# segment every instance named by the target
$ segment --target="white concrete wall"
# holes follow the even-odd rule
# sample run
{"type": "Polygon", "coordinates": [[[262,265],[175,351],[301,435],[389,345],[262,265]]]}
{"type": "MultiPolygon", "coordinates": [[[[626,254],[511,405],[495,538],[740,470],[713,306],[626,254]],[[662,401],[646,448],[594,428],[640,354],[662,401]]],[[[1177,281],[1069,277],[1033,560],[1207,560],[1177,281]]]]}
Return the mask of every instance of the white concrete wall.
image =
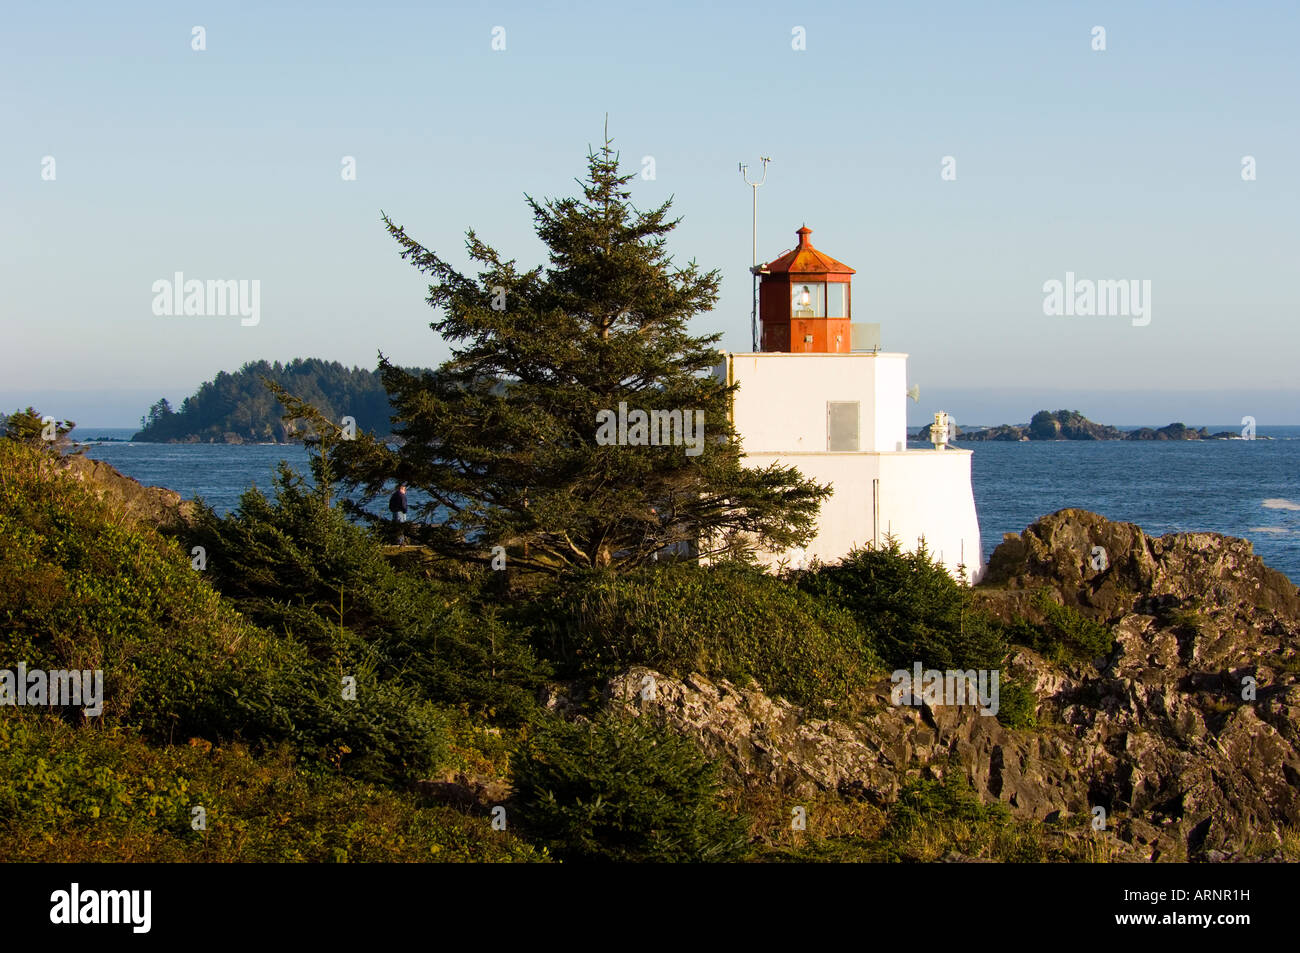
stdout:
{"type": "MultiPolygon", "coordinates": [[[[886,354],[875,357],[875,389],[874,426],[875,442],[870,446],[863,444],[861,450],[906,451],[906,400],[906,354],[886,354]]],[[[847,355],[851,357],[866,357],[870,360],[871,355],[847,355]]],[[[867,414],[868,410],[864,405],[863,414],[867,414]]]]}
{"type": "MultiPolygon", "coordinates": [[[[781,451],[822,452],[827,451],[827,403],[831,401],[859,401],[859,451],[894,451],[906,448],[906,353],[799,354],[767,352],[729,355],[731,379],[739,383],[734,406],[734,422],[747,454],[781,451]]],[[[726,359],[716,371],[721,379],[727,379],[726,359]]]]}
{"type": "Polygon", "coordinates": [[[887,535],[893,534],[904,551],[915,552],[922,537],[931,555],[956,578],[963,563],[968,581],[977,582],[984,573],[978,523],[970,477],[972,451],[950,449],[875,453],[828,453],[746,454],[746,461],[758,468],[775,462],[798,468],[804,476],[833,487],[833,495],[821,505],[818,533],[804,550],[761,555],[764,562],[774,569],[784,559],[790,567],[817,556],[824,562],[836,562],[854,548],[885,544],[887,535]],[[874,507],[874,491],[879,497],[879,517],[874,507]]]}
{"type": "Polygon", "coordinates": [[[968,581],[978,582],[984,574],[980,533],[971,480],[972,450],[950,449],[945,450],[919,449],[881,456],[880,505],[883,516],[881,533],[892,532],[905,550],[912,551],[922,535],[930,552],[955,576],[959,565],[964,565],[968,581]]]}
{"type": "Polygon", "coordinates": [[[776,462],[798,468],[808,478],[833,486],[833,494],[821,507],[818,533],[804,550],[763,555],[765,563],[775,568],[784,560],[792,566],[816,557],[827,563],[837,561],[854,548],[882,544],[891,533],[905,551],[914,551],[923,537],[930,554],[956,577],[962,565],[970,582],[978,581],[984,573],[978,521],[973,498],[970,450],[906,449],[906,353],[850,354],[723,354],[716,375],[739,383],[732,416],[748,462],[757,468],[776,462]],[[827,401],[859,401],[860,405],[859,452],[827,451],[827,401]]]}

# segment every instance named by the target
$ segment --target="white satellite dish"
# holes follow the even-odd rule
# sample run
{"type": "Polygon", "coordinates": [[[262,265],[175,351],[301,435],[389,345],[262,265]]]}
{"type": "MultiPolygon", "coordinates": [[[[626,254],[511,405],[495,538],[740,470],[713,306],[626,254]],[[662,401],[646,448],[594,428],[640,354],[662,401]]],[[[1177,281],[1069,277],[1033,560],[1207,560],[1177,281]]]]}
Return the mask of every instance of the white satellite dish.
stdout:
{"type": "Polygon", "coordinates": [[[914,402],[919,403],[920,390],[918,385],[914,385],[907,390],[907,397],[911,399],[914,402]]]}

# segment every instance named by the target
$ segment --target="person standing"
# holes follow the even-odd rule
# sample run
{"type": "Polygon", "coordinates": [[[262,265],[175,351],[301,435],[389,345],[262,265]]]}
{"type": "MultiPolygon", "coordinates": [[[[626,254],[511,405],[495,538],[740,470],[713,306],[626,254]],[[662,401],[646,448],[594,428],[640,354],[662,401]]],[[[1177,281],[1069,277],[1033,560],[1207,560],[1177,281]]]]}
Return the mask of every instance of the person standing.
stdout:
{"type": "Polygon", "coordinates": [[[407,488],[405,484],[400,484],[391,496],[389,502],[389,509],[394,521],[398,539],[398,545],[405,545],[404,526],[407,519],[407,499],[406,492],[407,488]]]}

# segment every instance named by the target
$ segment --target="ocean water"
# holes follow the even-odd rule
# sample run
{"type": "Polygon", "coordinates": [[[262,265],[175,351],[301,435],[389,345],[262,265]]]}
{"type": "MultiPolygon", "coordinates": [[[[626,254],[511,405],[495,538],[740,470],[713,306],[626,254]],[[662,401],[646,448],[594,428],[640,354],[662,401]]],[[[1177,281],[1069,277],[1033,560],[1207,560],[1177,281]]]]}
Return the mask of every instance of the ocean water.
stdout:
{"type": "MultiPolygon", "coordinates": [[[[1249,539],[1266,562],[1300,583],[1300,427],[1258,427],[1258,434],[1271,440],[957,443],[974,451],[972,478],[985,559],[1006,533],[1019,533],[1037,518],[1068,506],[1090,510],[1111,519],[1136,523],[1151,535],[1183,531],[1211,531],[1249,539]]],[[[253,484],[269,491],[276,466],[282,458],[306,475],[308,453],[300,446],[99,443],[88,448],[87,455],[104,460],[142,483],[167,487],[187,497],[201,496],[222,514],[235,507],[242,492],[253,484]]],[[[98,436],[128,438],[133,431],[81,428],[73,437],[83,441],[98,436]]],[[[1226,425],[1209,427],[1211,432],[1241,429],[1226,425]]]]}
{"type": "Polygon", "coordinates": [[[147,485],[166,487],[189,499],[200,497],[220,514],[226,514],[237,506],[241,495],[254,485],[270,496],[279,463],[284,461],[310,481],[309,453],[299,444],[272,445],[172,444],[114,442],[89,443],[95,436],[127,440],[137,429],[97,428],[78,428],[72,439],[87,442],[86,455],[107,462],[123,473],[147,485]]]}
{"type": "MultiPolygon", "coordinates": [[[[1112,520],[1136,523],[1149,535],[1189,531],[1210,531],[1248,539],[1265,562],[1300,584],[1300,427],[1258,428],[1269,440],[1052,442],[956,444],[973,449],[972,480],[986,559],[1005,533],[1018,533],[1036,518],[1069,506],[1090,510],[1112,520]]],[[[1211,428],[1211,432],[1241,429],[1226,426],[1211,428]]]]}

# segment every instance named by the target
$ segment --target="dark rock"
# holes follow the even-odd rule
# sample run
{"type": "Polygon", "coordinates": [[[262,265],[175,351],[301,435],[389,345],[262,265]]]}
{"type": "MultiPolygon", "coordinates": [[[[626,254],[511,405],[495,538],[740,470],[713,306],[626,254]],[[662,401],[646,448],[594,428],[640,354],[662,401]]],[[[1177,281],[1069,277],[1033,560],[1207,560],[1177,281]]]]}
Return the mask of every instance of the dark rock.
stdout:
{"type": "Polygon", "coordinates": [[[1172,423],[1167,426],[1155,429],[1149,428],[1140,428],[1130,432],[1122,439],[1133,440],[1194,440],[1207,439],[1211,436],[1204,427],[1197,430],[1187,427],[1181,423],[1172,423]]]}
{"type": "Polygon", "coordinates": [[[996,427],[973,431],[966,434],[959,434],[959,439],[977,441],[1015,442],[1028,440],[1024,426],[1010,425],[1003,425],[996,427]]]}
{"type": "Polygon", "coordinates": [[[1117,428],[1092,422],[1077,411],[1059,410],[1054,413],[1043,411],[1036,413],[1029,424],[1027,435],[1031,440],[1101,440],[1120,439],[1123,435],[1117,428]]]}

